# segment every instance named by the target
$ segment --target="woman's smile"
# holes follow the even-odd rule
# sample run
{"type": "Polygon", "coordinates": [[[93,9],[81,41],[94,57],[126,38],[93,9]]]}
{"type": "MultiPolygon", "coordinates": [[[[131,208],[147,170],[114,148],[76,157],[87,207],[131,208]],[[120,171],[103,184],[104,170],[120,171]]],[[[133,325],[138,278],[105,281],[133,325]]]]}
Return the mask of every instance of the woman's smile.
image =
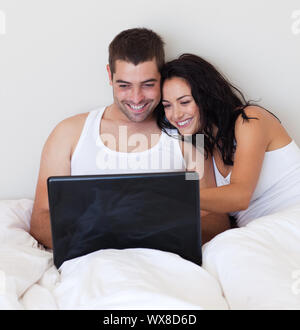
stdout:
{"type": "Polygon", "coordinates": [[[171,124],[177,128],[180,134],[194,134],[198,132],[200,125],[200,117],[199,108],[194,100],[192,95],[190,86],[184,79],[176,77],[165,80],[163,87],[163,98],[162,103],[164,107],[166,117],[171,124]]]}

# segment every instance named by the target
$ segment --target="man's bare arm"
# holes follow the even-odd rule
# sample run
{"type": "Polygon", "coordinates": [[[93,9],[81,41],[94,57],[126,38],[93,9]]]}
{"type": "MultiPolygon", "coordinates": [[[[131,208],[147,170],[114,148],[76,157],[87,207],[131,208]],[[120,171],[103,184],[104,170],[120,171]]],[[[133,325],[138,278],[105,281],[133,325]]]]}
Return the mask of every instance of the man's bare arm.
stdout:
{"type": "Polygon", "coordinates": [[[54,129],[48,138],[45,144],[42,152],[38,180],[36,188],[35,197],[31,219],[30,232],[31,235],[48,248],[52,248],[52,240],[49,209],[48,198],[47,181],[48,177],[53,176],[70,175],[71,171],[71,157],[74,146],[74,142],[78,140],[81,132],[81,128],[83,124],[83,119],[81,114],[73,117],[66,119],[58,124],[54,129]]]}

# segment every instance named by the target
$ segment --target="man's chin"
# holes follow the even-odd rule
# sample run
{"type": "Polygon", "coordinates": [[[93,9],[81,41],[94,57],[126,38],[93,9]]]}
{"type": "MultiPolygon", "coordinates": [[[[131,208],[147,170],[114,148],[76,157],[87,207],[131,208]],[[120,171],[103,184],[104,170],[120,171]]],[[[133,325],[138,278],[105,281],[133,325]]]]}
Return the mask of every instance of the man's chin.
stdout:
{"type": "Polygon", "coordinates": [[[142,122],[148,119],[149,119],[152,114],[152,111],[151,113],[147,113],[133,114],[129,113],[127,117],[130,121],[138,123],[138,122],[142,122]]]}

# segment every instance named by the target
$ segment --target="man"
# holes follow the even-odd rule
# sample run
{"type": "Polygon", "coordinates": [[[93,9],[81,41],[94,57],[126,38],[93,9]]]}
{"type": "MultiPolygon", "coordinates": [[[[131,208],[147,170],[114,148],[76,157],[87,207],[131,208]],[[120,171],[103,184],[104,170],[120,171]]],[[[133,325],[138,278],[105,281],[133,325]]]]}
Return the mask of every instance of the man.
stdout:
{"type": "MultiPolygon", "coordinates": [[[[177,140],[162,132],[156,124],[155,111],[160,101],[160,70],[164,63],[164,54],[163,41],[157,34],[150,30],[142,28],[123,31],[114,38],[109,47],[109,63],[107,67],[110,83],[113,89],[114,101],[110,106],[68,118],[59,123],[54,129],[47,140],[43,149],[37,186],[31,221],[30,233],[41,243],[47,247],[52,248],[52,243],[48,200],[47,187],[47,178],[51,176],[114,173],[145,172],[162,171],[161,158],[167,154],[170,161],[164,170],[185,170],[185,162],[177,140]],[[137,165],[141,164],[147,165],[139,169],[137,165]],[[161,166],[150,166],[154,164],[161,166]]],[[[202,236],[204,242],[221,232],[229,228],[229,224],[227,215],[202,213],[202,236]]],[[[215,180],[211,160],[206,160],[205,165],[205,174],[200,183],[201,187],[215,186],[215,180]]],[[[187,166],[192,170],[196,168],[187,166]]]]}

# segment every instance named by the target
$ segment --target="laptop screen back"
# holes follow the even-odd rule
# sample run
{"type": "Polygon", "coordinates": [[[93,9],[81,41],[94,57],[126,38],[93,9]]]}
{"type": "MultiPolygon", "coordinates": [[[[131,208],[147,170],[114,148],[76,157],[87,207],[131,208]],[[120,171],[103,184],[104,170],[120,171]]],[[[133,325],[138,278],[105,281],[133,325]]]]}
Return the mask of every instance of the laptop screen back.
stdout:
{"type": "Polygon", "coordinates": [[[64,261],[102,249],[149,248],[175,253],[189,260],[201,265],[201,242],[199,196],[199,180],[186,180],[185,172],[167,173],[84,176],[52,177],[48,178],[48,188],[54,259],[55,264],[58,269],[64,261]]]}

